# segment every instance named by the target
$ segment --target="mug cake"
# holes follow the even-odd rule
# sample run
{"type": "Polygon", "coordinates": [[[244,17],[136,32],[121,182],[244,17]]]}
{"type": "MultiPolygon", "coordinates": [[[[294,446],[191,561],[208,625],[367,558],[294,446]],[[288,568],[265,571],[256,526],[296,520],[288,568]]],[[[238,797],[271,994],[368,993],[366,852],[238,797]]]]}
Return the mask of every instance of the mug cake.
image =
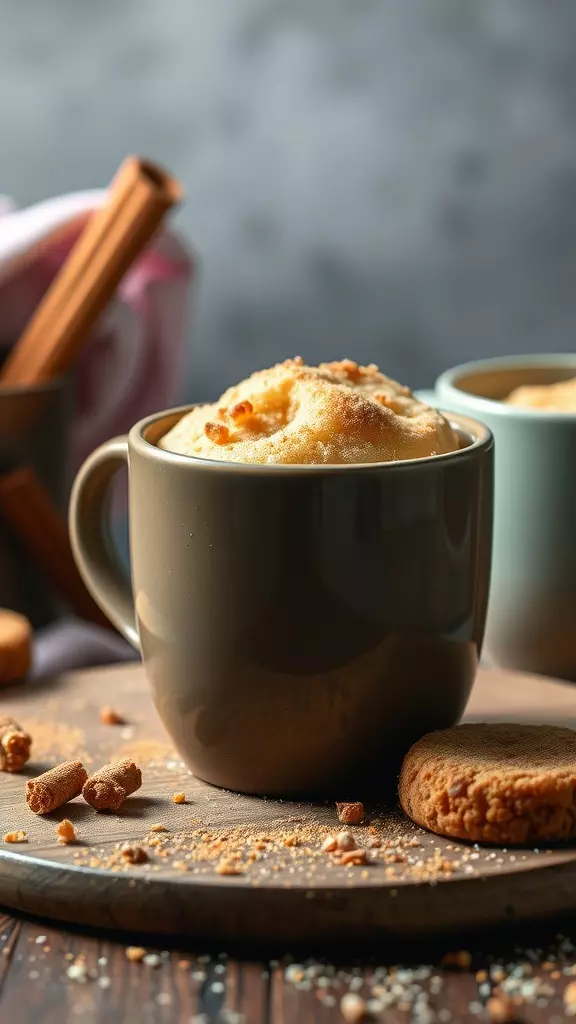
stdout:
{"type": "Polygon", "coordinates": [[[306,365],[301,358],[294,358],[254,374],[226,391],[215,404],[193,407],[159,442],[160,447],[171,452],[203,459],[256,464],[363,464],[415,459],[453,452],[460,447],[458,435],[441,413],[417,399],[409,389],[381,373],[376,365],[361,366],[349,359],[312,366],[306,365]]]}
{"type": "Polygon", "coordinates": [[[517,407],[537,409],[550,412],[576,413],[576,377],[567,380],[545,385],[525,385],[516,387],[506,398],[506,403],[517,407]]]}

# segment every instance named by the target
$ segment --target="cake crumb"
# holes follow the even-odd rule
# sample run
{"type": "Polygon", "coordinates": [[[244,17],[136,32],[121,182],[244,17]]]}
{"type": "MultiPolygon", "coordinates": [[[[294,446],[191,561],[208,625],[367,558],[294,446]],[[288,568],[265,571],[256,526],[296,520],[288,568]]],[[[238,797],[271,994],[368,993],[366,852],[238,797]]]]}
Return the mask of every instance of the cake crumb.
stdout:
{"type": "Polygon", "coordinates": [[[125,951],[125,955],[128,960],[132,962],[141,962],[146,954],[146,950],[142,947],[132,946],[128,946],[125,951]]]}
{"type": "Polygon", "coordinates": [[[184,804],[186,801],[186,796],[184,792],[174,792],[172,796],[172,802],[175,804],[184,804]]]}
{"type": "Polygon", "coordinates": [[[338,862],[341,866],[354,866],[365,865],[367,862],[367,854],[365,849],[358,848],[354,850],[350,850],[342,854],[338,862]]]}
{"type": "Polygon", "coordinates": [[[17,830],[6,833],[2,839],[6,843],[19,843],[26,842],[26,832],[23,830],[17,830]]]}
{"type": "Polygon", "coordinates": [[[346,851],[355,850],[357,847],[356,841],[350,832],[346,831],[340,832],[336,838],[336,848],[340,851],[346,851]]]}
{"type": "Polygon", "coordinates": [[[340,802],[336,804],[338,819],[342,824],[351,825],[360,825],[365,819],[365,810],[362,802],[340,802]]]}
{"type": "Polygon", "coordinates": [[[121,854],[124,860],[132,864],[137,864],[146,863],[148,860],[148,856],[145,850],[141,847],[137,845],[133,845],[129,843],[125,843],[121,849],[121,854]]]}
{"type": "Polygon", "coordinates": [[[64,844],[68,844],[74,842],[76,839],[76,833],[72,822],[68,819],[64,819],[57,825],[57,834],[59,843],[64,844]]]}
{"type": "Polygon", "coordinates": [[[100,708],[100,722],[105,725],[122,725],[126,724],[124,718],[113,708],[109,706],[104,706],[100,708]]]}
{"type": "Polygon", "coordinates": [[[216,872],[220,875],[240,875],[244,873],[240,865],[236,864],[231,860],[223,859],[216,865],[216,872]]]}
{"type": "Polygon", "coordinates": [[[168,830],[166,826],[160,823],[158,823],[150,826],[149,832],[155,832],[153,833],[167,832],[168,830]]]}

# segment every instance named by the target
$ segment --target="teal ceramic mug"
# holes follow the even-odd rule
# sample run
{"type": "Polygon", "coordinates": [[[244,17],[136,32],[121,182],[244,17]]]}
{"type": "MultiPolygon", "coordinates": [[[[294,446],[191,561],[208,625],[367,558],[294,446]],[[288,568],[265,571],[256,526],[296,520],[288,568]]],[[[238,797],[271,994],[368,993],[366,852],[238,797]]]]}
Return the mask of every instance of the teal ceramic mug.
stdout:
{"type": "Polygon", "coordinates": [[[517,386],[528,384],[549,384],[576,376],[576,354],[496,358],[465,364],[448,370],[438,378],[433,393],[420,393],[425,400],[485,422],[495,437],[495,508],[493,562],[485,648],[488,656],[502,666],[550,675],[576,681],[576,414],[542,411],[508,405],[502,401],[517,386]]]}

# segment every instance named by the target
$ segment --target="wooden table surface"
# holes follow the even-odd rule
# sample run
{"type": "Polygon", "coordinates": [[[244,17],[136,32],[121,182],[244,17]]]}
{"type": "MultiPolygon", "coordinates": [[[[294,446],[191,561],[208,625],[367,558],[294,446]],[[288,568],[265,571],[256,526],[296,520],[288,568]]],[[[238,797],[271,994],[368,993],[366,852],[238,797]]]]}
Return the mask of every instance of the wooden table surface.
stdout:
{"type": "MultiPolygon", "coordinates": [[[[466,933],[421,944],[406,940],[361,949],[357,942],[347,945],[345,935],[334,936],[334,951],[300,948],[209,948],[201,942],[90,932],[6,913],[0,916],[0,1022],[62,1024],[69,1021],[152,1024],[337,1024],[344,1021],[379,1021],[388,1024],[424,1024],[506,1020],[535,1024],[558,1024],[576,1014],[576,923],[554,922],[473,937],[466,933]],[[131,947],[140,947],[139,960],[132,959],[131,947]]],[[[567,722],[575,718],[576,690],[553,686],[546,718],[567,722]]],[[[525,718],[543,717],[537,681],[524,678],[525,718]]],[[[472,717],[485,717],[489,689],[479,689],[469,711],[472,717]]]]}
{"type": "Polygon", "coordinates": [[[344,1021],[341,999],[348,993],[357,993],[371,1013],[357,1020],[380,1021],[384,1024],[484,1022],[503,1019],[531,1024],[558,1024],[567,1019],[565,998],[576,981],[576,954],[569,938],[557,939],[553,931],[540,928],[535,936],[523,931],[521,948],[519,935],[493,936],[471,945],[462,935],[456,943],[445,942],[439,947],[376,950],[343,958],[308,959],[304,952],[285,958],[283,951],[277,950],[278,960],[244,952],[242,958],[196,947],[171,948],[146,942],[147,961],[131,962],[126,955],[127,944],[106,935],[92,936],[4,915],[0,920],[0,1020],[12,1024],[61,1024],[81,1019],[84,1024],[133,1024],[337,1024],[344,1021]],[[519,995],[519,1004],[507,1019],[487,1011],[490,987],[499,983],[519,995]],[[456,953],[463,967],[438,966],[446,953],[456,953]],[[390,990],[392,983],[398,988],[393,1004],[385,1009],[381,990],[390,990]],[[403,966],[395,981],[389,976],[400,958],[403,966]],[[485,983],[483,972],[492,973],[492,982],[485,983]],[[473,958],[467,969],[468,953],[473,958]]]}

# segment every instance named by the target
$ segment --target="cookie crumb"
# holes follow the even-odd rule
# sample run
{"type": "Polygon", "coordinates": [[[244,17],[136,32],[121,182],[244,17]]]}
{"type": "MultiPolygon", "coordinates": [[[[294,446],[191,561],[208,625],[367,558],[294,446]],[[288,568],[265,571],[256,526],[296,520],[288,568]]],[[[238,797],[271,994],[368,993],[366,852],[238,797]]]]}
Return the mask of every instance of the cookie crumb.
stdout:
{"type": "Polygon", "coordinates": [[[104,706],[100,708],[100,722],[105,725],[122,725],[126,724],[124,718],[113,708],[109,706],[104,706]]]}
{"type": "Polygon", "coordinates": [[[156,833],[164,832],[168,831],[167,827],[161,823],[157,823],[150,826],[149,831],[156,833]]]}
{"type": "Polygon", "coordinates": [[[365,810],[362,802],[337,802],[336,804],[338,819],[342,824],[351,825],[360,825],[365,819],[365,810]]]}
{"type": "Polygon", "coordinates": [[[128,946],[125,951],[125,955],[128,960],[132,962],[141,962],[146,954],[146,950],[142,947],[132,946],[128,946]]]}
{"type": "Polygon", "coordinates": [[[243,874],[242,868],[231,860],[223,859],[216,865],[216,872],[220,875],[239,875],[243,874]]]}
{"type": "Polygon", "coordinates": [[[72,822],[68,819],[64,819],[57,825],[57,834],[59,843],[64,844],[68,844],[74,842],[76,839],[76,833],[72,822]]]}
{"type": "Polygon", "coordinates": [[[340,851],[346,851],[355,850],[357,847],[356,841],[350,832],[346,831],[340,832],[336,838],[336,848],[340,851]]]}
{"type": "Polygon", "coordinates": [[[365,865],[367,862],[367,854],[365,849],[358,848],[354,850],[350,850],[342,854],[338,862],[341,866],[354,866],[365,865]]]}
{"type": "Polygon", "coordinates": [[[6,843],[19,843],[26,842],[26,832],[22,830],[18,830],[9,832],[4,835],[3,840],[6,843]]]}
{"type": "Polygon", "coordinates": [[[148,862],[148,856],[145,850],[141,846],[125,843],[121,849],[121,855],[125,861],[131,864],[140,864],[148,862]]]}
{"type": "Polygon", "coordinates": [[[175,804],[184,804],[186,801],[186,796],[184,792],[174,792],[172,796],[172,802],[175,804]]]}

